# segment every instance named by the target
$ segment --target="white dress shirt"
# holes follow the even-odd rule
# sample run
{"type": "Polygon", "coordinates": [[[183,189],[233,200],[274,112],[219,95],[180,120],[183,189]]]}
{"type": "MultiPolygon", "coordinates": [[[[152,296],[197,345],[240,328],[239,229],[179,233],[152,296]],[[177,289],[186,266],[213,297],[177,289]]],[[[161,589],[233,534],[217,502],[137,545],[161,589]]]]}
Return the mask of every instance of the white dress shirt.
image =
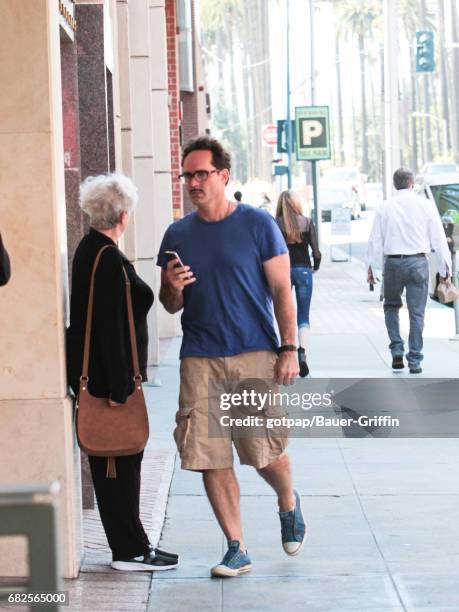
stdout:
{"type": "Polygon", "coordinates": [[[420,253],[428,254],[433,251],[439,273],[444,277],[451,271],[451,256],[446,239],[445,233],[438,210],[433,202],[426,198],[415,194],[413,189],[403,189],[398,191],[394,197],[382,203],[376,212],[373,227],[369,239],[366,259],[369,267],[383,269],[384,256],[398,254],[408,255],[420,253]]]}

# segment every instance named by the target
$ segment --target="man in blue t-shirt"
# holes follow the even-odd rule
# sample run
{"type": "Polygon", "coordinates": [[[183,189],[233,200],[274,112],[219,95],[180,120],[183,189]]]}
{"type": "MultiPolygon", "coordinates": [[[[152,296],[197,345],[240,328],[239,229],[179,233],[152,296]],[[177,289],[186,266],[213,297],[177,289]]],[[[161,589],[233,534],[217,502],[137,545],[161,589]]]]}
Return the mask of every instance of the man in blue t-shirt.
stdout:
{"type": "Polygon", "coordinates": [[[278,389],[277,384],[290,385],[298,374],[295,320],[290,284],[289,257],[285,242],[273,218],[267,213],[247,205],[230,202],[224,193],[230,174],[230,157],[219,142],[208,136],[191,141],[183,150],[181,177],[197,210],[171,225],[166,232],[161,245],[157,263],[162,269],[160,300],[168,312],[173,314],[183,309],[179,407],[174,435],[180,455],[182,468],[202,472],[206,491],[218,521],[228,540],[228,549],[222,561],[210,570],[213,576],[236,576],[251,569],[251,562],[244,544],[241,525],[239,485],[233,469],[232,444],[236,449],[241,463],[253,466],[278,494],[283,548],[288,555],[298,555],[304,542],[306,532],[299,493],[293,489],[285,428],[274,430],[266,427],[266,419],[284,415],[279,407],[266,401],[278,389]],[[243,428],[226,412],[230,405],[242,416],[256,416],[258,420],[243,428]],[[281,339],[280,348],[274,327],[273,306],[281,339]],[[250,395],[254,386],[265,394],[250,395]],[[258,397],[259,405],[254,406],[254,397],[258,397]]]}

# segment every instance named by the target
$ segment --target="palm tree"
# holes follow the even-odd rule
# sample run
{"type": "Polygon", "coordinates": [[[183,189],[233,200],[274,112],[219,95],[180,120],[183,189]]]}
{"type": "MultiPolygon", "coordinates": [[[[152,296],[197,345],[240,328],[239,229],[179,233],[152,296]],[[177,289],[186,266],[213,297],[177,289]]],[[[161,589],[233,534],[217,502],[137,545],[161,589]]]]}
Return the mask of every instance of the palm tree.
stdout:
{"type": "MultiPolygon", "coordinates": [[[[417,30],[421,21],[421,10],[418,0],[401,0],[400,7],[400,20],[407,40],[411,41],[410,46],[410,59],[409,63],[410,69],[411,112],[415,112],[418,107],[417,101],[418,93],[417,89],[416,66],[416,57],[415,38],[417,30]]],[[[416,121],[413,117],[411,123],[411,133],[412,131],[411,142],[412,151],[411,158],[411,166],[416,173],[418,166],[418,135],[416,121]]]]}
{"type": "Polygon", "coordinates": [[[234,59],[234,47],[240,44],[239,32],[243,19],[243,11],[242,0],[227,0],[223,3],[216,0],[201,0],[200,11],[203,43],[204,49],[207,53],[206,61],[215,67],[218,74],[216,92],[213,96],[214,113],[213,111],[214,124],[219,136],[230,150],[236,150],[238,154],[235,160],[235,173],[240,180],[244,180],[248,162],[247,147],[243,132],[241,119],[245,114],[245,109],[239,107],[237,102],[236,81],[238,77],[234,59]]]}
{"type": "Polygon", "coordinates": [[[218,64],[218,85],[214,116],[214,124],[219,131],[219,135],[237,155],[235,155],[235,167],[239,169],[238,178],[243,180],[255,176],[271,180],[271,150],[261,146],[262,125],[271,122],[271,94],[269,52],[269,21],[265,0],[201,0],[201,18],[204,46],[213,51],[208,60],[218,64]],[[237,86],[244,92],[244,100],[240,101],[237,94],[237,86]]]}
{"type": "MultiPolygon", "coordinates": [[[[447,56],[445,52],[444,42],[445,40],[445,0],[438,0],[438,13],[440,49],[441,77],[441,91],[442,113],[443,118],[446,122],[447,127],[449,128],[450,122],[449,97],[448,88],[447,65],[447,56]]],[[[451,146],[450,130],[448,128],[445,135],[446,137],[445,149],[449,150],[451,146]]]]}
{"type": "Polygon", "coordinates": [[[344,137],[343,114],[342,91],[341,81],[342,81],[341,75],[342,63],[340,55],[340,38],[336,32],[335,39],[335,62],[336,68],[337,90],[338,121],[339,154],[339,158],[342,165],[345,163],[344,146],[344,137]]]}
{"type": "Polygon", "coordinates": [[[269,54],[269,19],[266,0],[242,0],[244,17],[244,33],[243,44],[247,68],[244,75],[244,82],[247,105],[252,107],[251,119],[248,125],[249,156],[252,167],[252,175],[267,180],[271,180],[271,152],[269,148],[260,146],[262,128],[263,124],[270,123],[272,118],[271,105],[271,88],[269,54]]]}
{"type": "MultiPolygon", "coordinates": [[[[452,102],[453,116],[453,143],[454,157],[455,161],[459,161],[459,80],[457,75],[459,74],[459,47],[454,47],[451,51],[453,55],[452,62],[453,69],[452,72],[454,76],[453,81],[453,92],[454,94],[452,102]]],[[[459,11],[455,0],[451,4],[451,33],[453,43],[459,43],[459,11]]]]}
{"type": "Polygon", "coordinates": [[[368,37],[371,37],[381,18],[381,4],[376,0],[347,0],[340,2],[335,0],[335,7],[337,11],[340,24],[340,34],[348,39],[357,39],[360,62],[361,125],[362,131],[361,137],[362,147],[362,169],[363,173],[368,174],[369,168],[368,133],[367,99],[366,90],[367,85],[366,62],[366,54],[368,43],[368,37]]]}

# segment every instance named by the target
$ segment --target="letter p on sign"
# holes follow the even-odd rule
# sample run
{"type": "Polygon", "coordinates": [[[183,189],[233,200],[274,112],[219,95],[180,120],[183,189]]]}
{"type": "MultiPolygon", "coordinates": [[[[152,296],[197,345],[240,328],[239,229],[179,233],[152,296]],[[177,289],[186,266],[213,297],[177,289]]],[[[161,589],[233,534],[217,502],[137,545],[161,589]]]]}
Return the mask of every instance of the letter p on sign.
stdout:
{"type": "Polygon", "coordinates": [[[317,139],[322,135],[323,131],[323,126],[321,122],[317,120],[313,119],[303,119],[301,123],[302,135],[301,141],[303,146],[311,146],[313,139],[317,139]]]}
{"type": "Polygon", "coordinates": [[[295,108],[296,156],[298,160],[310,161],[314,161],[331,158],[329,116],[329,108],[325,106],[305,106],[295,108]]]}

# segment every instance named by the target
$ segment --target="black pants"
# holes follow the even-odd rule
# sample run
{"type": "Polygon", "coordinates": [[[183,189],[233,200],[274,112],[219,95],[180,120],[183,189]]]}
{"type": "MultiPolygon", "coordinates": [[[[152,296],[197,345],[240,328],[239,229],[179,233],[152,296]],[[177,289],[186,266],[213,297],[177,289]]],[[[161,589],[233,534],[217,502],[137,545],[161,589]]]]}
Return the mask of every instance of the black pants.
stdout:
{"type": "Polygon", "coordinates": [[[140,488],[141,464],[143,456],[143,452],[132,456],[116,457],[116,463],[117,479],[106,478],[107,458],[101,457],[89,456],[89,460],[100,516],[114,560],[123,560],[143,555],[149,552],[149,541],[139,517],[140,488]]]}

